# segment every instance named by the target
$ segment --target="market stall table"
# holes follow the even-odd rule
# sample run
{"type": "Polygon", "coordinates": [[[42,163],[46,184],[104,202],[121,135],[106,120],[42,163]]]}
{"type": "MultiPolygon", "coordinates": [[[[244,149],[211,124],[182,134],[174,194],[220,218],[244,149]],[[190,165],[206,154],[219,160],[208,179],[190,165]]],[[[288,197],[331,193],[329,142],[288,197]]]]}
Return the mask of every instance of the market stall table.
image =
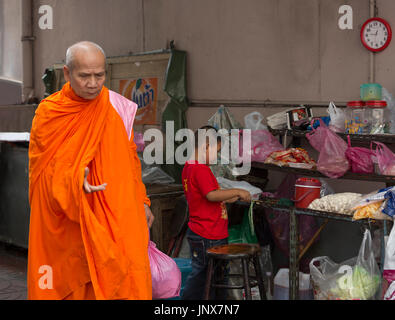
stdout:
{"type": "MultiPolygon", "coordinates": [[[[331,220],[339,220],[367,224],[380,222],[383,228],[381,260],[381,271],[383,271],[384,257],[384,238],[387,233],[387,222],[385,221],[366,219],[354,221],[351,216],[327,212],[296,208],[297,207],[288,207],[279,205],[275,199],[269,198],[265,198],[255,204],[259,206],[278,210],[290,213],[289,214],[290,232],[290,241],[289,245],[290,253],[290,275],[289,280],[290,300],[298,300],[299,284],[299,260],[301,256],[298,252],[298,215],[309,215],[331,220]]],[[[303,176],[329,178],[316,170],[304,169],[281,166],[259,162],[252,162],[252,168],[264,170],[272,170],[295,174],[303,176]]],[[[395,185],[395,176],[388,176],[376,174],[360,174],[348,172],[343,176],[338,179],[346,179],[364,181],[372,181],[385,183],[387,187],[395,185]]],[[[378,141],[390,144],[395,144],[395,135],[388,134],[378,135],[358,135],[354,134],[350,135],[351,141],[358,141],[364,143],[369,143],[372,141],[378,141]]],[[[293,142],[294,145],[301,143],[300,139],[305,138],[307,132],[295,130],[271,130],[274,135],[278,135],[282,138],[289,136],[296,138],[293,142]]],[[[347,139],[347,134],[339,134],[343,139],[347,139]]],[[[322,225],[320,231],[326,225],[322,225]]]]}
{"type": "Polygon", "coordinates": [[[151,210],[155,218],[151,230],[151,240],[156,244],[157,248],[163,252],[167,251],[170,240],[167,233],[173,212],[176,203],[176,199],[184,194],[183,191],[182,185],[178,184],[170,184],[166,185],[160,184],[146,184],[147,194],[151,201],[151,210]]]}

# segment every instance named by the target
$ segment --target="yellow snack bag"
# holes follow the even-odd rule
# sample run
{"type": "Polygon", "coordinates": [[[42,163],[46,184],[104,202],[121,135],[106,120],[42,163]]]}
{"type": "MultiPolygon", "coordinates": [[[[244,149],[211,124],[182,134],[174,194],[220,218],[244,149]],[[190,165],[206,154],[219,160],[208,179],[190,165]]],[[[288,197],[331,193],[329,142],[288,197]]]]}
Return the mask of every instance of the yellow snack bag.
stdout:
{"type": "Polygon", "coordinates": [[[356,220],[368,218],[375,219],[381,219],[381,220],[385,219],[390,220],[390,218],[386,215],[381,212],[381,207],[384,201],[379,201],[381,202],[376,202],[362,207],[356,210],[353,216],[353,220],[356,220]]]}

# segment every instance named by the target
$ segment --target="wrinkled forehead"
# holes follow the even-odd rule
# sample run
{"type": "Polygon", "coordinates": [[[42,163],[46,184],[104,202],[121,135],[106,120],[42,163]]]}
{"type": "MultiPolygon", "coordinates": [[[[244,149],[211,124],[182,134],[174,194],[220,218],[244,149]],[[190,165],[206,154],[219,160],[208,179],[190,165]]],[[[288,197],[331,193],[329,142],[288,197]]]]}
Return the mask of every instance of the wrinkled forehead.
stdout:
{"type": "Polygon", "coordinates": [[[79,49],[74,52],[72,62],[73,68],[79,71],[90,72],[101,72],[105,70],[106,64],[106,60],[104,55],[98,50],[89,50],[79,49]]]}

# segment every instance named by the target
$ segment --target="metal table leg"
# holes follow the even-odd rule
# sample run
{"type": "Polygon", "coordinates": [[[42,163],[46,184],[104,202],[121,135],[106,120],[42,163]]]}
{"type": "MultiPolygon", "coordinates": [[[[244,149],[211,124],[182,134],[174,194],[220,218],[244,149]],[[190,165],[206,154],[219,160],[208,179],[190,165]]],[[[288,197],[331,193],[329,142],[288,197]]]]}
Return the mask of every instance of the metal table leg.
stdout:
{"type": "Polygon", "coordinates": [[[299,244],[298,237],[298,218],[295,212],[294,207],[290,212],[290,239],[289,256],[290,260],[289,273],[289,294],[290,300],[298,300],[299,296],[298,297],[299,289],[299,273],[298,252],[298,248],[299,244]]]}

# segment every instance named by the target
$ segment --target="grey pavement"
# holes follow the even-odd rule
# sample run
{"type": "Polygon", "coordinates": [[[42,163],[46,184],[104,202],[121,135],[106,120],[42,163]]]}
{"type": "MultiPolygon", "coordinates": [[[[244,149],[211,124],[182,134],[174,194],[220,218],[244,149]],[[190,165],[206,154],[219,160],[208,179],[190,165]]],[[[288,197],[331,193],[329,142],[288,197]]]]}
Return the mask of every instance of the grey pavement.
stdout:
{"type": "Polygon", "coordinates": [[[0,300],[27,300],[27,250],[21,248],[17,248],[0,243],[0,300]]]}

